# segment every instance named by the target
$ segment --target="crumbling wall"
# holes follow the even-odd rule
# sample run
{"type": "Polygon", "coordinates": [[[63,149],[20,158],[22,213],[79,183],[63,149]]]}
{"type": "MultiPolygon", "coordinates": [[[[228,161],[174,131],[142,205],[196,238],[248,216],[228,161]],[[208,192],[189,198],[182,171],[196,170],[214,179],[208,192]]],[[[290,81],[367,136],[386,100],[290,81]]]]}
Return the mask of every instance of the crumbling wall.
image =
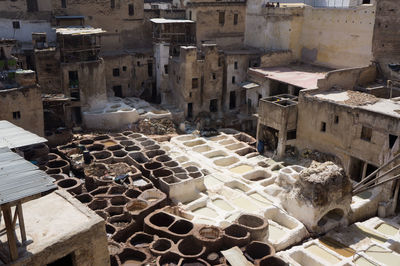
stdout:
{"type": "Polygon", "coordinates": [[[349,90],[353,90],[355,86],[361,85],[361,86],[375,81],[377,76],[377,70],[375,65],[370,65],[365,67],[351,68],[337,70],[331,71],[327,73],[324,79],[318,79],[318,88],[322,90],[329,89],[335,87],[342,89],[349,90]]]}
{"type": "Polygon", "coordinates": [[[58,49],[47,49],[43,50],[35,50],[35,63],[36,71],[38,82],[43,93],[57,94],[58,93],[64,93],[61,86],[60,56],[58,49]]]}
{"type": "Polygon", "coordinates": [[[375,16],[375,5],[364,5],[346,9],[344,8],[337,9],[331,8],[315,8],[308,6],[281,7],[279,8],[266,8],[264,2],[260,0],[250,0],[248,3],[245,39],[246,45],[266,49],[291,50],[295,59],[317,64],[333,68],[355,67],[369,64],[372,58],[372,39],[375,16]]]}
{"type": "Polygon", "coordinates": [[[44,136],[44,130],[43,107],[42,103],[41,92],[38,87],[34,86],[35,87],[20,88],[5,90],[0,91],[0,120],[7,120],[18,126],[41,136],[44,136]]]}
{"type": "Polygon", "coordinates": [[[69,79],[69,71],[77,71],[79,80],[80,102],[80,106],[83,106],[85,109],[90,108],[94,108],[101,107],[107,101],[106,84],[105,69],[105,65],[103,59],[95,61],[80,62],[74,63],[61,63],[62,81],[62,86],[64,91],[66,95],[70,96],[69,79]]]}
{"type": "Polygon", "coordinates": [[[114,1],[114,6],[110,5],[112,1],[95,1],[77,0],[72,2],[68,0],[66,8],[61,8],[61,1],[53,1],[53,8],[55,15],[82,15],[86,17],[85,23],[94,27],[100,27],[108,32],[102,37],[102,49],[106,51],[109,50],[119,50],[132,48],[145,47],[151,43],[151,32],[146,32],[144,25],[151,22],[143,20],[144,16],[143,1],[114,1]]]}

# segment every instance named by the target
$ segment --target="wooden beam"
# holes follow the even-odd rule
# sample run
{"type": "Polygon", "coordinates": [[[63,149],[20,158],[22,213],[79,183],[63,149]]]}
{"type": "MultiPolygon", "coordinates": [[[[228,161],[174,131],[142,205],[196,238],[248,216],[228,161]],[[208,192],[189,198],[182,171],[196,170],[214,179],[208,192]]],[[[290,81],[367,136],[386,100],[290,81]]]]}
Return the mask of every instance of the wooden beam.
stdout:
{"type": "Polygon", "coordinates": [[[22,243],[26,242],[26,234],[24,220],[22,206],[21,200],[17,205],[16,208],[18,208],[18,215],[20,231],[21,233],[22,243]]]}
{"type": "Polygon", "coordinates": [[[15,232],[12,222],[11,211],[10,205],[6,204],[1,206],[2,211],[4,216],[4,218],[7,234],[7,238],[10,252],[11,260],[14,261],[18,259],[18,253],[15,232]]]}

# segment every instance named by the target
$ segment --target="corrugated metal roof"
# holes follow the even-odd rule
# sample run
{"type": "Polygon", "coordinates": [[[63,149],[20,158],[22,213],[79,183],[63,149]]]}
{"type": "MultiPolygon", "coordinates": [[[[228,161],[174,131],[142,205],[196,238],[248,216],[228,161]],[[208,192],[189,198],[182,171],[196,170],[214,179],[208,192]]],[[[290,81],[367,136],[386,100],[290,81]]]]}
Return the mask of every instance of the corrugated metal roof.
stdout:
{"type": "Polygon", "coordinates": [[[82,27],[76,26],[70,26],[72,27],[67,27],[57,28],[56,31],[57,34],[66,35],[82,35],[101,34],[107,32],[105,31],[100,28],[95,28],[87,26],[82,27]]]}
{"type": "Polygon", "coordinates": [[[255,88],[260,86],[259,84],[251,82],[246,82],[248,81],[241,83],[240,85],[242,88],[249,89],[255,88]]]}
{"type": "Polygon", "coordinates": [[[38,169],[38,167],[32,164],[7,148],[5,147],[0,148],[0,205],[18,200],[44,192],[56,188],[56,184],[53,184],[54,180],[44,172],[38,169]]]}
{"type": "Polygon", "coordinates": [[[0,147],[7,147],[11,149],[35,144],[47,142],[48,140],[35,134],[25,130],[5,120],[0,120],[0,147]]]}

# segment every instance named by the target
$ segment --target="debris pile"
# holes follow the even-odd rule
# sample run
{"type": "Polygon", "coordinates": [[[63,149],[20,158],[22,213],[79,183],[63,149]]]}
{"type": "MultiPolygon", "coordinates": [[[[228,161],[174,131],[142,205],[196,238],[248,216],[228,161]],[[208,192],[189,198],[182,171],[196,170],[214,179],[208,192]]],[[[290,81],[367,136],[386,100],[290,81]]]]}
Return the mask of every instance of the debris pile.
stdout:
{"type": "Polygon", "coordinates": [[[147,135],[159,135],[174,134],[176,133],[176,129],[174,124],[171,119],[166,118],[162,118],[164,119],[145,119],[141,120],[132,126],[133,131],[141,133],[147,135]]]}

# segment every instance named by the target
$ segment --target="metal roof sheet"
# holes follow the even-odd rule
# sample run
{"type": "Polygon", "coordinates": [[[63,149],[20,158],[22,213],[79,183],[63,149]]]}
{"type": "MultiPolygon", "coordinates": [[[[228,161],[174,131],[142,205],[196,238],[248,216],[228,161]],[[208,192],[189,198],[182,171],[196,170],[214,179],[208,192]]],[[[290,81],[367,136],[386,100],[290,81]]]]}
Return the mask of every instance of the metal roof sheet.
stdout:
{"type": "Polygon", "coordinates": [[[82,35],[101,34],[107,32],[100,28],[95,28],[87,26],[83,27],[76,26],[72,27],[73,26],[69,27],[64,27],[56,28],[56,32],[57,34],[66,35],[82,35]]]}
{"type": "Polygon", "coordinates": [[[246,82],[241,83],[240,85],[242,88],[249,89],[255,88],[260,86],[259,84],[251,82],[246,81],[246,82]]]}
{"type": "Polygon", "coordinates": [[[25,130],[5,120],[0,120],[0,147],[7,147],[11,149],[36,144],[47,142],[48,140],[35,134],[25,130]]]}
{"type": "Polygon", "coordinates": [[[49,176],[44,172],[38,169],[38,167],[32,164],[13,152],[8,147],[0,148],[0,205],[23,199],[55,188],[54,179],[49,176]]]}
{"type": "Polygon", "coordinates": [[[195,22],[191,20],[179,19],[172,19],[156,18],[152,18],[154,19],[150,19],[150,21],[157,24],[170,23],[193,23],[195,22]]]}

